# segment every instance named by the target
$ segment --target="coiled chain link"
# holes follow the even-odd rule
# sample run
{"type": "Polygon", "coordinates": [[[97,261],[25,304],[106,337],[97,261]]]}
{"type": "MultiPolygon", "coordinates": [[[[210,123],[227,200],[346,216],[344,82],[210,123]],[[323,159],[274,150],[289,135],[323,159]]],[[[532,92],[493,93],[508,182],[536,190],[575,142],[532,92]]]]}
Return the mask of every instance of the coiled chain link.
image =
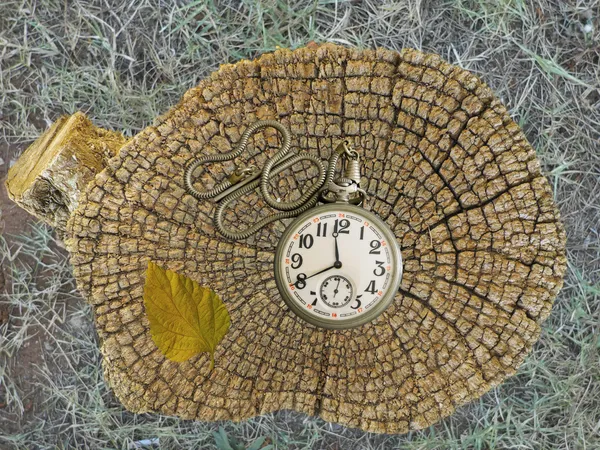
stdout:
{"type": "Polygon", "coordinates": [[[279,151],[271,158],[267,162],[260,173],[260,178],[244,185],[223,197],[220,201],[215,211],[214,221],[217,229],[224,237],[233,240],[245,239],[254,234],[264,226],[274,221],[297,216],[315,206],[333,180],[338,160],[343,153],[353,156],[358,154],[353,150],[348,150],[349,143],[344,141],[331,156],[326,167],[324,162],[319,157],[306,153],[292,156],[288,154],[291,148],[291,132],[279,122],[272,120],[256,121],[245,129],[235,149],[231,152],[195,158],[187,164],[184,173],[184,184],[187,192],[200,200],[218,197],[237,183],[249,177],[258,176],[258,169],[252,166],[237,169],[229,178],[216,185],[213,189],[204,192],[196,190],[192,185],[192,173],[198,166],[211,162],[222,162],[234,159],[241,155],[244,151],[251,135],[262,128],[273,127],[282,134],[283,143],[279,151]],[[268,192],[269,180],[286,169],[303,160],[307,160],[316,165],[319,170],[319,175],[316,181],[296,200],[288,202],[283,202],[275,198],[268,192]],[[262,195],[268,205],[280,212],[269,215],[243,231],[231,231],[222,224],[224,211],[229,204],[256,189],[259,186],[262,195]]]}

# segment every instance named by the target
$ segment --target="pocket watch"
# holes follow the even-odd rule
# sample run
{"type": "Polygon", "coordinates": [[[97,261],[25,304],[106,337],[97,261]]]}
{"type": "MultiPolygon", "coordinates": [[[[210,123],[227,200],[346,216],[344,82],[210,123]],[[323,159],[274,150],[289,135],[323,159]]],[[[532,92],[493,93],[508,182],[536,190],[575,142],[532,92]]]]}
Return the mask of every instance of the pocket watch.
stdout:
{"type": "Polygon", "coordinates": [[[394,235],[386,224],[374,214],[358,206],[341,202],[335,202],[315,207],[296,218],[286,229],[278,244],[274,264],[276,283],[283,299],[293,312],[306,321],[314,325],[331,329],[351,328],[373,320],[385,310],[393,300],[398,289],[402,271],[402,261],[400,251],[394,235]]]}
{"type": "Polygon", "coordinates": [[[274,274],[277,286],[282,298],[292,312],[305,321],[315,326],[330,329],[341,329],[357,327],[375,319],[393,302],[401,281],[402,271],[402,257],[396,238],[390,228],[375,214],[362,207],[367,194],[360,186],[360,157],[347,141],[342,141],[331,155],[327,164],[315,155],[305,153],[290,155],[291,136],[286,127],[275,121],[257,121],[246,129],[234,151],[227,153],[197,158],[187,164],[184,174],[185,189],[197,199],[213,198],[219,202],[215,210],[215,224],[218,231],[228,239],[245,239],[270,222],[286,218],[295,218],[286,228],[277,245],[274,262],[274,274]],[[192,173],[200,164],[237,158],[243,151],[251,134],[264,127],[274,127],[283,135],[282,148],[260,170],[253,166],[237,168],[227,179],[208,191],[198,191],[192,185],[192,173]],[[286,202],[273,198],[268,191],[269,179],[301,160],[308,160],[319,168],[319,177],[296,201],[286,202]],[[280,212],[272,214],[243,231],[230,231],[222,223],[223,213],[228,204],[259,187],[267,204],[280,212]],[[341,158],[344,164],[340,176],[334,180],[337,164],[341,158]]]}

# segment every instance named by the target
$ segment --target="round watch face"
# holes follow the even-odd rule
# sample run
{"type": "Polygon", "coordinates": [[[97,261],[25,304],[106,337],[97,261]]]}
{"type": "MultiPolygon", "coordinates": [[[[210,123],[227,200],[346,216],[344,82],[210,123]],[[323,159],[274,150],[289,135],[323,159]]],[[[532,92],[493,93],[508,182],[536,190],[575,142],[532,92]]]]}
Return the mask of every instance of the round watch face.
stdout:
{"type": "Polygon", "coordinates": [[[384,222],[375,215],[358,206],[342,203],[333,203],[316,207],[299,216],[287,228],[278,245],[275,260],[275,274],[278,288],[284,300],[294,313],[316,326],[333,329],[350,328],[369,322],[381,314],[393,300],[400,284],[402,269],[402,261],[400,251],[394,235],[384,222]]]}

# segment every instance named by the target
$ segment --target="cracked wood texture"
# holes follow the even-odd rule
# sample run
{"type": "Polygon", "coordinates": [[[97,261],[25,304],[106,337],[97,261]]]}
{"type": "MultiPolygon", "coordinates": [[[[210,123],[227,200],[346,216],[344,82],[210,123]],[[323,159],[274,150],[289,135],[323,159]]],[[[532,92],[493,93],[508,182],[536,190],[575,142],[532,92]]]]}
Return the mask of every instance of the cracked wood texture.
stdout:
{"type": "Polygon", "coordinates": [[[67,220],[78,204],[79,195],[91,179],[105,167],[107,160],[115,156],[120,148],[128,140],[119,133],[94,127],[89,119],[80,111],[69,117],[65,116],[59,119],[23,153],[15,164],[8,170],[6,187],[9,198],[31,214],[54,227],[59,237],[63,240],[67,220]]]}
{"type": "MultiPolygon", "coordinates": [[[[417,51],[358,50],[328,44],[294,50],[279,50],[256,59],[225,65],[184,95],[180,103],[125,145],[82,194],[80,204],[68,221],[68,245],[79,289],[94,307],[105,377],[124,406],[135,412],[153,411],[198,420],[240,420],[279,409],[292,409],[370,432],[401,433],[431,425],[513,374],[540,335],[540,325],[548,316],[565,272],[565,234],[547,180],[542,176],[535,152],[501,103],[478,77],[435,56],[417,51]],[[280,298],[273,276],[274,250],[287,221],[271,224],[247,240],[232,242],[221,237],[212,225],[213,201],[198,201],[184,191],[183,168],[194,156],[231,151],[247,126],[260,119],[277,119],[292,130],[294,151],[306,150],[327,158],[341,139],[348,138],[363,156],[363,183],[370,196],[367,207],[382,217],[398,238],[404,260],[404,278],[394,302],[377,320],[358,328],[338,331],[318,329],[295,317],[280,298]],[[213,288],[224,301],[231,315],[231,329],[217,348],[215,369],[209,373],[209,354],[202,353],[181,364],[167,360],[152,342],[142,296],[148,259],[213,288]]],[[[314,175],[314,168],[300,163],[272,182],[272,190],[285,199],[296,199],[314,175]]],[[[234,203],[226,216],[226,224],[241,229],[270,212],[257,193],[234,203]]],[[[253,137],[242,160],[262,165],[281,143],[275,129],[263,129],[253,137]]],[[[223,179],[235,166],[230,162],[197,169],[195,186],[202,190],[223,179]]]]}

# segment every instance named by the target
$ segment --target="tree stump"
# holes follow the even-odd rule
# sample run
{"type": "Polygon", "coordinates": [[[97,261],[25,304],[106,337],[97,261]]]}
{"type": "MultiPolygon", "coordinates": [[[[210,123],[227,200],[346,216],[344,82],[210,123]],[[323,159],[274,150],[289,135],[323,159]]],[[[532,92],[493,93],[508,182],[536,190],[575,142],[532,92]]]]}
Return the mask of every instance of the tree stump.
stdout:
{"type": "MultiPolygon", "coordinates": [[[[106,379],[124,405],[133,412],[154,411],[189,419],[237,421],[274,410],[291,409],[370,432],[400,433],[429,426],[512,375],[540,335],[540,325],[548,316],[565,272],[565,235],[547,180],[542,176],[535,152],[499,100],[478,77],[435,56],[417,51],[359,50],[329,44],[295,50],[278,50],[254,60],[225,65],[185,94],[178,105],[127,143],[81,193],[79,204],[67,222],[67,243],[79,289],[94,307],[106,379]],[[366,207],[381,216],[397,236],[405,263],[401,287],[392,305],[378,319],[359,328],[335,331],[316,328],[295,317],[280,297],[273,276],[274,250],[287,222],[275,222],[245,241],[229,242],[217,234],[211,219],[216,204],[197,200],[184,190],[184,166],[195,156],[231,151],[247,125],[262,119],[278,119],[293,132],[293,149],[311,151],[326,159],[339,141],[348,138],[364,159],[363,184],[370,197],[366,207]],[[225,302],[231,317],[231,329],[217,348],[215,369],[209,372],[209,354],[200,354],[181,364],[166,359],[152,342],[143,301],[145,274],[149,259],[215,290],[225,302]]],[[[270,212],[257,194],[237,201],[226,217],[227,225],[242,229],[270,212]]],[[[271,183],[274,191],[287,200],[296,198],[313,175],[311,168],[300,164],[271,183]]],[[[281,142],[273,129],[264,129],[252,138],[242,162],[263,164],[281,142]]],[[[235,164],[225,163],[205,168],[197,189],[224,180],[235,164]]]]}
{"type": "Polygon", "coordinates": [[[126,138],[119,133],[95,127],[84,114],[79,112],[71,116],[62,117],[58,120],[24,152],[8,173],[6,184],[9,197],[25,210],[57,229],[62,238],[67,220],[77,205],[80,192],[84,189],[88,182],[106,166],[106,161],[117,154],[120,147],[126,142],[126,138]]]}

